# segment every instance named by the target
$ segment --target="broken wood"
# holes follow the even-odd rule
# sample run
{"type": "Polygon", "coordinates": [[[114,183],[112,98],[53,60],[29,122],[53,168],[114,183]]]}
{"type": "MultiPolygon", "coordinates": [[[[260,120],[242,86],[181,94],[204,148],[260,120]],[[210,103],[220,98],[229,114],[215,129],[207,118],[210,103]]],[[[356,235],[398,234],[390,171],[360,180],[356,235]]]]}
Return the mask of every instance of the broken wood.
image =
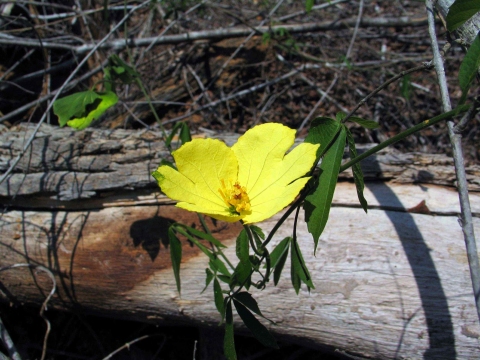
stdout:
{"type": "MultiPolygon", "coordinates": [[[[263,313],[278,324],[269,327],[278,337],[315,347],[325,347],[376,358],[422,358],[447,359],[476,357],[479,349],[480,328],[477,321],[462,234],[457,222],[459,210],[451,159],[439,155],[403,154],[388,150],[362,163],[368,179],[365,194],[370,207],[367,215],[359,207],[354,187],[349,180],[338,184],[329,221],[314,257],[312,240],[302,221],[297,229],[297,236],[316,288],[309,293],[303,288],[297,297],[289,282],[288,265],[283,279],[276,288],[271,283],[263,292],[251,290],[263,313]]],[[[150,173],[167,154],[162,145],[160,133],[153,131],[99,130],[89,129],[79,132],[42,125],[31,151],[23,158],[16,171],[0,187],[0,197],[4,210],[0,218],[1,238],[1,267],[21,262],[48,267],[56,275],[58,291],[49,306],[63,309],[80,308],[85,311],[149,322],[177,322],[212,327],[218,324],[219,318],[210,289],[203,293],[206,258],[186,242],[183,247],[182,278],[182,295],[177,293],[170,262],[166,232],[169,223],[175,221],[198,226],[195,214],[173,207],[172,202],[160,194],[150,173]]],[[[51,289],[51,280],[43,274],[23,268],[0,272],[2,300],[17,303],[40,304],[51,289]]],[[[32,126],[22,125],[0,133],[0,168],[5,171],[32,130],[32,126]]],[[[235,240],[240,228],[239,224],[218,223],[212,230],[228,246],[227,255],[235,260],[235,240]]],[[[471,200],[476,231],[480,233],[480,194],[472,191],[471,200]]],[[[272,246],[291,234],[293,221],[291,217],[276,235],[272,246]]],[[[469,166],[470,186],[477,191],[480,187],[478,166],[469,166]]],[[[268,233],[278,216],[259,225],[268,233]]],[[[237,136],[208,134],[233,143],[237,136]]],[[[340,175],[345,181],[351,178],[350,172],[340,175]]]]}

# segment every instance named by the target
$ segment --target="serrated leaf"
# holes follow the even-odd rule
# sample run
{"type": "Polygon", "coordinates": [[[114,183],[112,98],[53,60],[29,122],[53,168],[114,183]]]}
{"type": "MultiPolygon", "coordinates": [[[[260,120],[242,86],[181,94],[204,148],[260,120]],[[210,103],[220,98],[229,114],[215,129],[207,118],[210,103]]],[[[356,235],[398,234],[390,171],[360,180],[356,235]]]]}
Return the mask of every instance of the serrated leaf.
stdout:
{"type": "MultiPolygon", "coordinates": [[[[364,190],[364,178],[360,163],[357,163],[352,166],[352,171],[359,201],[364,211],[367,213],[368,209],[368,204],[363,194],[364,190]]],[[[352,160],[357,157],[356,146],[352,135],[348,128],[345,128],[347,137],[347,141],[349,149],[350,156],[352,160]]]]}
{"type": "Polygon", "coordinates": [[[450,7],[448,13],[446,17],[447,27],[448,31],[452,32],[462,25],[473,16],[480,11],[480,2],[477,0],[456,0],[450,7]]]}
{"type": "Polygon", "coordinates": [[[323,155],[337,135],[341,128],[341,123],[333,119],[326,117],[318,117],[312,121],[307,137],[305,138],[305,142],[315,144],[321,144],[317,152],[317,161],[323,155]]]}
{"type": "MultiPolygon", "coordinates": [[[[306,284],[309,290],[315,288],[312,281],[310,274],[307,268],[297,241],[292,241],[291,248],[291,264],[293,271],[304,284],[306,284]]],[[[296,290],[296,291],[298,295],[298,290],[296,290]]],[[[298,288],[299,290],[299,285],[298,288]]]]}
{"type": "Polygon", "coordinates": [[[320,168],[320,173],[318,185],[314,192],[306,197],[304,204],[305,216],[309,232],[313,235],[315,245],[314,248],[316,250],[319,238],[325,227],[327,222],[335,188],[337,183],[339,171],[344,152],[346,139],[346,134],[345,127],[341,126],[340,132],[326,153],[322,161],[320,168]]]}
{"type": "Polygon", "coordinates": [[[365,128],[370,129],[374,129],[379,128],[379,124],[376,122],[372,120],[369,120],[357,117],[350,117],[349,120],[356,123],[365,128]]]}
{"type": "Polygon", "coordinates": [[[264,325],[260,323],[250,311],[243,305],[239,302],[234,299],[233,301],[238,314],[246,326],[252,333],[258,341],[262,343],[265,346],[273,348],[278,349],[278,346],[275,339],[264,325]]]}
{"type": "Polygon", "coordinates": [[[180,294],[181,290],[180,271],[180,267],[182,255],[182,246],[180,241],[171,227],[169,227],[168,232],[169,243],[171,260],[172,262],[172,269],[173,269],[177,287],[177,290],[180,294]]]}
{"type": "Polygon", "coordinates": [[[473,80],[477,74],[480,66],[480,32],[472,43],[465,56],[460,66],[459,71],[459,84],[462,90],[462,96],[459,102],[462,105],[465,101],[468,91],[473,80]]]}
{"type": "Polygon", "coordinates": [[[236,360],[237,358],[235,348],[234,338],[233,317],[232,307],[231,303],[231,299],[228,299],[226,303],[225,310],[225,325],[224,348],[224,353],[225,357],[229,360],[236,360]]]}
{"type": "Polygon", "coordinates": [[[263,240],[265,239],[265,235],[262,229],[259,227],[255,225],[249,225],[251,230],[253,234],[258,236],[259,238],[263,240]]]}
{"type": "Polygon", "coordinates": [[[67,125],[77,130],[82,130],[89,126],[94,120],[99,118],[106,110],[118,102],[118,97],[114,92],[110,91],[102,93],[89,90],[89,91],[80,92],[62,98],[55,101],[53,108],[54,113],[59,117],[59,125],[62,127],[67,125]]]}
{"type": "Polygon", "coordinates": [[[214,287],[213,285],[214,293],[214,299],[215,305],[221,316],[222,320],[225,318],[225,311],[223,293],[219,282],[215,277],[214,282],[214,287]]]}

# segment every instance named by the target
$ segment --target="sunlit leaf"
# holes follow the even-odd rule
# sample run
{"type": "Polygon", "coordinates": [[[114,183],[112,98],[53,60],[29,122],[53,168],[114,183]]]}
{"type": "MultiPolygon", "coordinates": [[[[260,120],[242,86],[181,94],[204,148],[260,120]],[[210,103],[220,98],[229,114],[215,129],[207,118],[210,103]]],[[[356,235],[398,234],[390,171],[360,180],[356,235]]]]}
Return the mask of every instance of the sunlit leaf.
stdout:
{"type": "Polygon", "coordinates": [[[249,330],[250,330],[257,340],[261,342],[265,346],[273,348],[278,348],[276,341],[266,327],[258,321],[252,313],[243,305],[234,299],[233,301],[238,314],[240,317],[249,330]]]}
{"type": "MultiPolygon", "coordinates": [[[[357,163],[352,166],[352,171],[359,201],[364,211],[367,213],[368,209],[368,205],[363,193],[364,191],[364,178],[360,163],[357,163]]],[[[349,149],[351,160],[355,159],[357,156],[356,146],[352,135],[348,128],[345,128],[347,137],[347,141],[349,149]]]]}
{"type": "Polygon", "coordinates": [[[180,241],[173,230],[172,225],[168,230],[169,245],[170,249],[170,253],[174,275],[176,281],[177,289],[179,293],[181,292],[180,269],[181,260],[182,256],[182,246],[180,241]]]}
{"type": "Polygon", "coordinates": [[[182,227],[186,229],[189,233],[197,237],[205,240],[218,247],[219,248],[225,248],[226,246],[224,245],[218,240],[211,235],[203,232],[191,227],[182,224],[182,227]]]}
{"type": "Polygon", "coordinates": [[[249,264],[249,242],[247,233],[245,229],[242,229],[236,240],[236,254],[240,262],[248,262],[249,264]]]}
{"type": "Polygon", "coordinates": [[[333,196],[337,182],[339,171],[345,148],[346,136],[345,126],[342,126],[340,132],[331,146],[326,153],[322,161],[320,168],[320,173],[318,185],[314,192],[306,197],[304,204],[306,222],[309,232],[313,235],[315,246],[315,252],[319,238],[325,227],[328,219],[333,196]]]}
{"type": "Polygon", "coordinates": [[[118,97],[114,92],[110,91],[102,93],[89,90],[87,91],[76,93],[62,98],[55,101],[53,107],[54,113],[59,117],[59,125],[62,127],[67,125],[77,130],[82,130],[89,126],[94,120],[99,118],[106,110],[118,102],[118,97]]]}
{"type": "Polygon", "coordinates": [[[292,238],[291,237],[287,237],[281,241],[274,249],[271,253],[270,255],[271,265],[272,268],[276,266],[278,262],[281,257],[288,249],[289,244],[292,238]]]}
{"type": "Polygon", "coordinates": [[[318,117],[312,121],[307,137],[305,138],[305,142],[315,144],[321,144],[317,152],[317,160],[323,155],[337,135],[341,128],[341,123],[333,119],[326,117],[318,117]]]}
{"type": "Polygon", "coordinates": [[[462,25],[474,15],[480,11],[480,1],[476,0],[456,0],[450,7],[448,13],[446,17],[447,27],[448,31],[452,32],[462,25]]]}

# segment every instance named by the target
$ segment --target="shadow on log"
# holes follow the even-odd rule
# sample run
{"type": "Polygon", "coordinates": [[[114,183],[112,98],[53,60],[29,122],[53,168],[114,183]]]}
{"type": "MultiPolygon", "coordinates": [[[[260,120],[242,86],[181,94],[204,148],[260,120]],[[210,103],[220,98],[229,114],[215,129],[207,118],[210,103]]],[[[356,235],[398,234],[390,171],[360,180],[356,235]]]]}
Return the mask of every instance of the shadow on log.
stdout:
{"type": "MultiPolygon", "coordinates": [[[[276,288],[271,284],[263,292],[253,291],[264,314],[277,323],[269,328],[279,337],[314,347],[330,347],[375,358],[413,358],[440,359],[475,358],[480,350],[480,329],[477,320],[462,233],[458,223],[459,206],[454,184],[453,164],[447,157],[418,154],[401,154],[388,150],[361,164],[370,180],[364,193],[370,206],[367,216],[358,204],[355,187],[349,180],[338,184],[328,225],[319,242],[316,256],[313,255],[313,243],[304,223],[300,222],[297,236],[316,288],[309,293],[303,288],[298,296],[291,287],[288,272],[276,288]]],[[[156,131],[90,130],[79,132],[43,126],[32,150],[21,162],[17,170],[0,187],[1,202],[4,208],[0,221],[1,235],[1,267],[24,262],[52,269],[57,279],[58,291],[50,305],[62,309],[80,308],[87,312],[157,323],[187,323],[207,327],[217,326],[219,319],[210,289],[203,293],[206,258],[187,242],[183,240],[182,295],[177,293],[171,266],[166,233],[169,223],[176,221],[199,227],[196,215],[177,208],[159,193],[150,173],[167,154],[156,131]]],[[[51,281],[46,275],[23,268],[0,272],[2,299],[14,303],[40,304],[51,289],[51,281]]],[[[4,172],[18,153],[31,128],[24,125],[0,135],[1,167],[4,172]]],[[[234,242],[241,225],[218,222],[211,225],[216,236],[229,246],[226,255],[235,259],[234,242]]],[[[480,194],[472,191],[471,200],[476,232],[480,233],[480,194]]],[[[272,246],[291,234],[293,221],[291,217],[276,235],[272,246]]],[[[471,189],[479,190],[479,166],[468,168],[471,189]]],[[[259,225],[268,233],[278,216],[259,225]]],[[[345,172],[340,178],[350,180],[352,174],[345,172]]],[[[220,136],[230,144],[234,136],[220,136]]]]}

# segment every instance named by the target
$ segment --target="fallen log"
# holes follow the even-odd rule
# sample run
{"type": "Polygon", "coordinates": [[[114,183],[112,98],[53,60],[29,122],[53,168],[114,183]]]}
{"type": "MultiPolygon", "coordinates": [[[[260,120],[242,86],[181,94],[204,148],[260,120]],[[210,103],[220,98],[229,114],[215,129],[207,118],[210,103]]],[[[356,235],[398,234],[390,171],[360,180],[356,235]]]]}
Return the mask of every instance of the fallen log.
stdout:
{"type": "MultiPolygon", "coordinates": [[[[453,165],[448,157],[417,154],[401,154],[388,150],[362,164],[367,177],[375,181],[367,182],[365,195],[369,204],[368,215],[360,209],[352,182],[342,181],[338,185],[328,225],[320,240],[316,256],[313,255],[313,241],[301,221],[296,233],[315,285],[309,293],[303,288],[298,296],[291,287],[287,270],[278,286],[271,284],[263,291],[252,291],[264,314],[277,323],[269,327],[278,337],[315,347],[328,347],[375,358],[423,358],[438,359],[475,358],[479,350],[480,329],[476,315],[462,233],[458,223],[459,206],[454,184],[453,165]]],[[[0,221],[1,235],[1,267],[22,263],[45,266],[55,274],[58,290],[48,306],[61,309],[80,308],[90,312],[155,323],[176,322],[215,327],[219,320],[210,289],[203,293],[206,258],[187,243],[183,243],[182,294],[177,293],[169,257],[166,231],[171,221],[197,225],[196,215],[177,208],[159,193],[149,174],[167,154],[160,140],[160,134],[154,131],[92,130],[77,132],[43,125],[30,153],[25,155],[17,168],[0,187],[0,200],[4,208],[0,221]]],[[[16,303],[41,304],[51,289],[51,280],[42,273],[22,268],[0,272],[1,300],[16,303]]],[[[0,167],[4,172],[22,148],[22,141],[31,134],[32,127],[22,125],[0,134],[0,167]]],[[[234,260],[234,243],[240,225],[219,223],[212,230],[228,246],[227,255],[234,260]]],[[[480,234],[480,194],[472,191],[471,198],[476,232],[480,234]]],[[[276,235],[272,246],[291,234],[293,220],[291,217],[276,235]]],[[[478,165],[469,168],[471,189],[479,188],[478,165]]],[[[278,216],[259,225],[267,232],[272,228],[278,216]]],[[[235,136],[223,136],[228,143],[234,142],[235,136]]],[[[347,181],[351,175],[347,172],[340,176],[347,181]]]]}

